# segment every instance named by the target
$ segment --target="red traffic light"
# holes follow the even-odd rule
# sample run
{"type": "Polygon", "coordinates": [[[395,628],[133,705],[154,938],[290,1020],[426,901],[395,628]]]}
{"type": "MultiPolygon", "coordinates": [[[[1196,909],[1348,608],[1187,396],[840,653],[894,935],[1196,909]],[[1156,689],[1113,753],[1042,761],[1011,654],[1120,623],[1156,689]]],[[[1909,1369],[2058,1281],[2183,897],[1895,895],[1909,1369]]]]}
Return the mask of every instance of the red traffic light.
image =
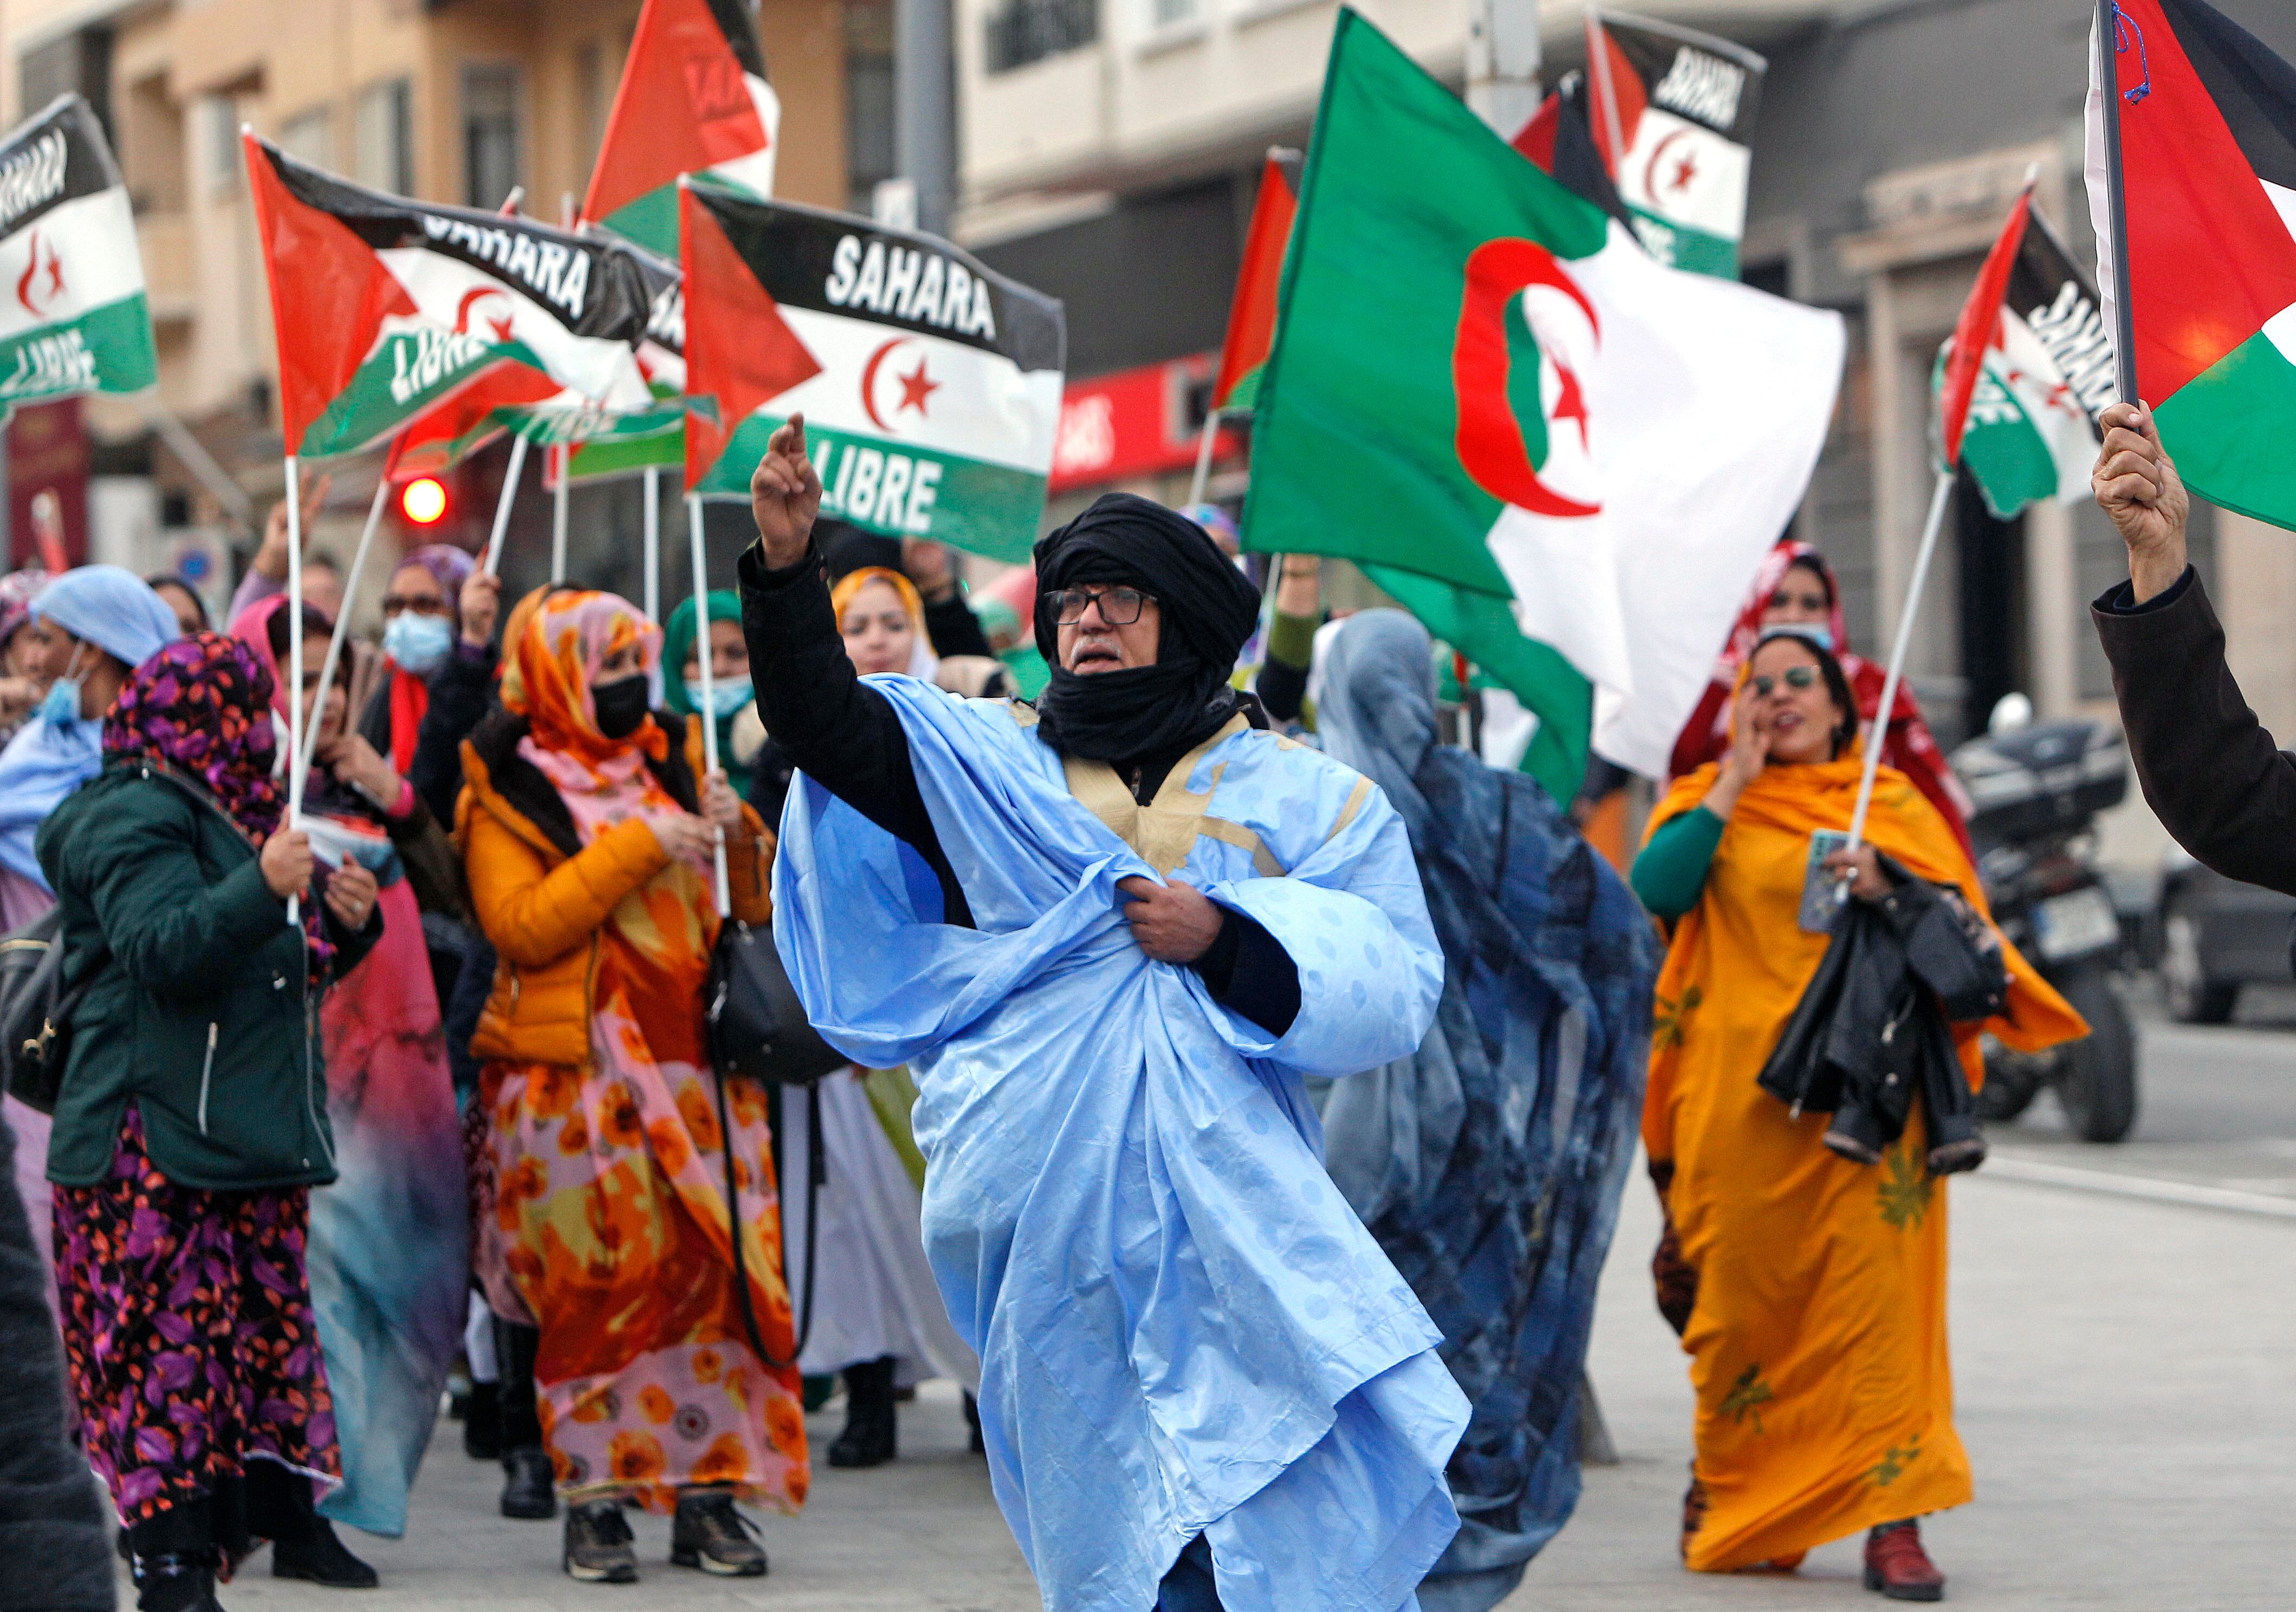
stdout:
{"type": "Polygon", "coordinates": [[[422,477],[408,482],[402,490],[399,499],[401,513],[407,521],[417,526],[430,526],[439,521],[447,513],[448,499],[445,486],[435,477],[422,477]]]}

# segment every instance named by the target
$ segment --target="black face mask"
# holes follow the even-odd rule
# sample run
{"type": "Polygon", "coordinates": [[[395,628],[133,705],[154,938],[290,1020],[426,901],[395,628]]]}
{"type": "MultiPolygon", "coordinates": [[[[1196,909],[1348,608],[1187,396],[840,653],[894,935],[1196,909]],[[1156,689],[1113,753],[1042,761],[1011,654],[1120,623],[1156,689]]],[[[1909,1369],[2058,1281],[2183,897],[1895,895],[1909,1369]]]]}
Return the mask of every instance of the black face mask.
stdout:
{"type": "Polygon", "coordinates": [[[597,726],[603,735],[611,739],[620,739],[635,732],[649,715],[649,689],[647,680],[642,674],[636,674],[593,685],[592,698],[597,726]]]}

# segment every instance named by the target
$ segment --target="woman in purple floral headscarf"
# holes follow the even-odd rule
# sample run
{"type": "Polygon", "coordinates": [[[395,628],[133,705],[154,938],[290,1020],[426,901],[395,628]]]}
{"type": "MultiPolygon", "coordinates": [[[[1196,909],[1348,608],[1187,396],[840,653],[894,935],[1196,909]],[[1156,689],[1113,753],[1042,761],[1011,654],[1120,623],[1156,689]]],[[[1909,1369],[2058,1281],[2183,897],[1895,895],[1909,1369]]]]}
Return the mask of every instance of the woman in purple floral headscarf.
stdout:
{"type": "Polygon", "coordinates": [[[313,1487],[339,1478],[335,1422],[304,1265],[309,1188],[335,1178],[324,1080],[311,1032],[318,994],[370,949],[379,931],[374,876],[353,863],[316,880],[308,836],[283,828],[267,668],[245,644],[205,632],[172,643],[136,668],[104,718],[102,773],[63,801],[39,830],[36,852],[59,901],[67,977],[82,985],[49,1149],[61,1319],[85,1451],[119,1511],[145,1612],[214,1612],[213,1584],[257,1539],[275,1541],[275,1574],[337,1583],[375,1581],[315,1513],[313,1487]],[[286,924],[288,899],[299,898],[313,933],[286,924]]]}

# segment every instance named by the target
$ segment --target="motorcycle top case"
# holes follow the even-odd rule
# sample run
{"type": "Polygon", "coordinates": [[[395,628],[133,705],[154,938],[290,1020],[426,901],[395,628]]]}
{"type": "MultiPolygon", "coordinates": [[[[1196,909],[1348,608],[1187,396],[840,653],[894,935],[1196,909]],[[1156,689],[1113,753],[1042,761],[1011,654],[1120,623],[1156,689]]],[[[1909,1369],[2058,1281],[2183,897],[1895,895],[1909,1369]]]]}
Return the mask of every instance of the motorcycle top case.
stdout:
{"type": "Polygon", "coordinates": [[[2119,730],[2090,721],[2070,720],[2037,724],[2012,734],[1975,739],[1955,751],[1951,763],[1972,798],[1973,807],[1968,826],[1974,837],[1998,843],[2075,828],[2126,798],[2128,777],[2127,750],[2119,730]]]}

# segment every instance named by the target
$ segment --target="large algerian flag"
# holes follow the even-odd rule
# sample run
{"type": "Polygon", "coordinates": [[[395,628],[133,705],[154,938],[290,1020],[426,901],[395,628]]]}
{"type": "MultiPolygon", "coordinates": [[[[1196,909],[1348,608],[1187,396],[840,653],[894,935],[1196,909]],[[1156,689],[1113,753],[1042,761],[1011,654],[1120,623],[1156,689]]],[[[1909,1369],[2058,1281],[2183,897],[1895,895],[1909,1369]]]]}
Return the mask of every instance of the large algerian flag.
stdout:
{"type": "Polygon", "coordinates": [[[2006,521],[2038,501],[2070,503],[2087,496],[2102,436],[2095,418],[2114,398],[2114,355],[2095,288],[2034,207],[2030,185],[2015,204],[1966,308],[1963,323],[1974,361],[1956,362],[1964,331],[1939,349],[1932,390],[1949,455],[1957,440],[1959,463],[1971,473],[1993,514],[2006,521]]]}
{"type": "Polygon", "coordinates": [[[1266,552],[1317,552],[1357,560],[1456,646],[1508,685],[1543,723],[1526,764],[1560,794],[1576,790],[1595,691],[1595,749],[1624,766],[1661,777],[1672,743],[1699,695],[1751,575],[1798,505],[1823,441],[1843,356],[1841,320],[1726,281],[1657,266],[1621,225],[1537,169],[1359,16],[1341,12],[1287,265],[1282,317],[1259,401],[1245,547],[1266,552]]]}
{"type": "Polygon", "coordinates": [[[96,118],[81,96],[62,96],[0,144],[0,407],[90,392],[133,392],[155,384],[156,372],[153,341],[129,198],[96,118]]]}
{"type": "Polygon", "coordinates": [[[1606,11],[1597,14],[1590,5],[1587,21],[1589,53],[1587,111],[1593,136],[1642,241],[1658,260],[1672,267],[1735,279],[1746,207],[1751,130],[1767,65],[1765,59],[1730,42],[1671,24],[1606,11]]]}
{"type": "Polygon", "coordinates": [[[524,218],[407,201],[350,185],[292,160],[249,131],[243,137],[271,298],[279,360],[282,420],[290,455],[317,456],[357,451],[390,435],[507,360],[529,367],[606,411],[645,408],[653,399],[633,352],[650,316],[644,276],[626,244],[550,228],[524,218]]]}
{"type": "Polygon", "coordinates": [[[688,489],[742,497],[772,430],[802,410],[827,513],[880,534],[930,538],[1011,563],[1027,560],[1037,534],[1062,399],[1065,331],[1061,304],[1000,276],[944,240],[785,202],[754,201],[697,184],[685,192],[683,259],[688,392],[699,400],[686,423],[688,489]]]}
{"type": "Polygon", "coordinates": [[[2296,527],[2296,70],[2202,0],[2118,0],[2110,30],[2093,41],[2087,171],[2110,330],[2128,341],[2136,393],[2153,407],[2161,436],[2189,487],[2222,506],[2286,527],[2296,527]]]}
{"type": "Polygon", "coordinates": [[[665,257],[676,257],[679,238],[677,185],[681,176],[699,174],[739,193],[762,198],[772,195],[780,113],[777,97],[767,81],[765,62],[743,0],[647,0],[640,14],[583,209],[583,215],[665,257]]]}

